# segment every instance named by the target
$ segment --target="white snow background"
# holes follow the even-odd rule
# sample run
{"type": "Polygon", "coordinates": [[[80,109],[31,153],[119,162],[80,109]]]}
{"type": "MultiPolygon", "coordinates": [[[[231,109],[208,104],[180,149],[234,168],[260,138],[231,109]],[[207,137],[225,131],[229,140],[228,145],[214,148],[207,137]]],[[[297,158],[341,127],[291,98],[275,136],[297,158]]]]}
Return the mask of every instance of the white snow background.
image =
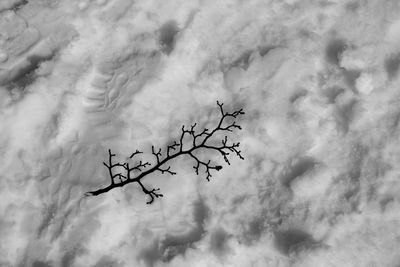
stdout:
{"type": "MultiPolygon", "coordinates": [[[[166,1],[144,0],[0,0],[0,266],[91,266],[95,267],[144,266],[216,266],[399,267],[400,261],[400,85],[398,74],[400,63],[400,2],[396,0],[176,0],[166,1]],[[228,111],[243,108],[247,114],[237,121],[244,129],[229,135],[231,140],[240,141],[245,161],[235,158],[208,182],[194,173],[190,159],[179,158],[170,166],[179,174],[174,176],[154,174],[143,180],[149,186],[160,187],[164,197],[147,206],[144,194],[134,183],[96,197],[83,197],[84,193],[108,185],[108,173],[102,162],[107,160],[109,147],[122,158],[139,148],[150,153],[151,144],[161,148],[179,136],[181,125],[216,123],[218,119],[216,100],[221,100],[228,111]]],[[[218,155],[209,154],[209,159],[225,164],[218,155]]]]}

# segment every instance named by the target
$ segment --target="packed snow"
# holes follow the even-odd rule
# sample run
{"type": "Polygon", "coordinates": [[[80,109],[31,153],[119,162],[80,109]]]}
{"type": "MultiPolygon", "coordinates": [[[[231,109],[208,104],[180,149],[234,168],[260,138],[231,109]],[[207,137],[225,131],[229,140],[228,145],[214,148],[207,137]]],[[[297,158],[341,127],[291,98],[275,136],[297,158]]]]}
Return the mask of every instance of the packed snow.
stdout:
{"type": "Polygon", "coordinates": [[[0,266],[26,266],[39,267],[62,266],[93,267],[152,266],[317,267],[323,266],[374,267],[398,267],[400,263],[400,110],[400,2],[395,0],[238,0],[166,1],[144,0],[0,0],[0,266]],[[207,182],[203,176],[194,174],[190,158],[179,158],[170,165],[178,175],[171,176],[154,173],[143,180],[147,185],[160,188],[164,197],[147,206],[145,193],[134,183],[98,196],[85,197],[85,192],[106,186],[109,181],[107,169],[103,165],[109,148],[122,160],[138,149],[150,154],[152,145],[162,148],[179,137],[182,125],[213,125],[218,122],[218,99],[227,110],[245,109],[246,114],[237,121],[244,130],[228,133],[231,139],[240,142],[244,160],[233,157],[229,167],[217,153],[206,156],[225,167],[207,182]]]}

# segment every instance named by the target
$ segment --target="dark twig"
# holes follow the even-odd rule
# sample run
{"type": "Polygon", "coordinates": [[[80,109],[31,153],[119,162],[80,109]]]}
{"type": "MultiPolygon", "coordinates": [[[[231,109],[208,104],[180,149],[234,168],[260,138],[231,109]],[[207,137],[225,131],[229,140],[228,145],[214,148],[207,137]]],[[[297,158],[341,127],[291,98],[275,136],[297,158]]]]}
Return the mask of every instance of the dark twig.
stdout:
{"type": "Polygon", "coordinates": [[[138,150],[135,151],[135,152],[131,154],[130,158],[132,158],[137,155],[140,154],[144,153],[138,150]]]}
{"type": "MultiPolygon", "coordinates": [[[[195,162],[194,169],[197,176],[203,168],[206,178],[208,182],[212,176],[211,172],[214,170],[219,171],[223,166],[214,164],[210,160],[206,161],[202,160],[194,153],[203,149],[218,152],[223,158],[226,163],[230,165],[228,156],[232,153],[243,160],[244,158],[239,149],[240,143],[229,143],[227,135],[223,138],[221,147],[207,144],[214,134],[220,131],[232,132],[236,129],[241,130],[241,126],[237,125],[234,119],[245,114],[243,109],[238,110],[231,113],[223,111],[223,103],[217,102],[221,115],[221,117],[216,127],[210,130],[206,128],[196,133],[196,129],[197,123],[195,123],[187,129],[182,125],[179,141],[175,141],[164,150],[164,156],[161,148],[156,150],[154,146],[151,147],[151,152],[155,159],[154,163],[140,161],[131,168],[129,162],[123,163],[113,163],[112,160],[116,155],[109,150],[109,158],[108,163],[102,162],[108,169],[110,180],[110,184],[103,188],[93,191],[87,192],[85,196],[96,196],[107,192],[115,188],[121,187],[134,182],[138,183],[142,190],[150,199],[146,204],[152,204],[155,198],[164,197],[159,193],[160,189],[156,188],[150,190],[145,187],[141,180],[148,175],[154,172],[158,171],[164,174],[176,175],[176,172],[172,171],[170,166],[164,166],[175,158],[184,155],[190,156],[195,162]],[[136,171],[137,175],[132,178],[132,171],[136,171]],[[113,170],[117,167],[118,172],[113,175],[113,170]],[[229,124],[225,121],[230,118],[233,119],[229,124]],[[189,138],[191,142],[184,142],[189,138]]],[[[131,159],[143,153],[137,149],[129,158],[131,159]]]]}

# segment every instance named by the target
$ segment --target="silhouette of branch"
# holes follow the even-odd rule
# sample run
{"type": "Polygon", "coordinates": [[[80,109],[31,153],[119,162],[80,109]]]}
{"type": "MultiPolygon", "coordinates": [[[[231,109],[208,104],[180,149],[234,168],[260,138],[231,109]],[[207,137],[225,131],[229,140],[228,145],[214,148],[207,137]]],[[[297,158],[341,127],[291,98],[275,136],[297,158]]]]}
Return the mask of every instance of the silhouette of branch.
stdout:
{"type": "Polygon", "coordinates": [[[140,154],[144,153],[138,150],[135,151],[135,152],[131,154],[130,158],[132,158],[137,155],[140,154]]]}
{"type": "Polygon", "coordinates": [[[159,194],[156,192],[160,190],[160,188],[158,188],[150,190],[146,189],[146,188],[139,179],[137,182],[141,187],[143,192],[146,194],[150,196],[150,200],[145,203],[148,204],[152,204],[152,203],[154,200],[154,198],[164,197],[163,196],[162,194],[159,194]]]}
{"type": "MultiPolygon", "coordinates": [[[[163,153],[161,148],[157,149],[152,145],[151,152],[155,160],[154,163],[140,161],[131,167],[129,162],[122,163],[113,163],[113,159],[116,155],[112,153],[110,149],[108,150],[109,156],[108,163],[103,162],[103,165],[107,167],[109,174],[110,184],[103,188],[85,193],[85,196],[96,196],[107,192],[115,188],[122,187],[130,183],[138,183],[144,193],[149,196],[150,200],[145,203],[149,204],[153,203],[155,198],[164,197],[159,192],[160,188],[147,189],[141,180],[145,177],[157,171],[164,174],[176,175],[176,172],[172,171],[170,166],[163,166],[169,164],[175,158],[186,155],[190,156],[195,162],[193,167],[197,176],[202,168],[207,177],[205,177],[208,182],[212,176],[211,172],[214,170],[219,171],[223,166],[214,164],[210,160],[206,161],[201,160],[195,153],[201,149],[215,151],[219,153],[227,164],[231,164],[228,157],[231,153],[244,161],[244,158],[239,150],[240,142],[234,143],[230,143],[226,135],[219,146],[212,145],[207,142],[218,132],[232,132],[236,129],[241,131],[242,127],[236,124],[235,118],[245,114],[243,109],[238,110],[231,113],[223,111],[223,103],[217,102],[221,115],[221,117],[216,127],[211,130],[206,128],[196,133],[197,122],[186,129],[183,124],[179,141],[175,141],[167,146],[163,153]],[[229,123],[225,120],[229,118],[234,119],[229,123]],[[137,175],[132,177],[133,171],[137,171],[137,175]],[[184,142],[188,137],[191,142],[184,142]]],[[[129,158],[131,159],[143,153],[142,151],[136,150],[129,158]]]]}

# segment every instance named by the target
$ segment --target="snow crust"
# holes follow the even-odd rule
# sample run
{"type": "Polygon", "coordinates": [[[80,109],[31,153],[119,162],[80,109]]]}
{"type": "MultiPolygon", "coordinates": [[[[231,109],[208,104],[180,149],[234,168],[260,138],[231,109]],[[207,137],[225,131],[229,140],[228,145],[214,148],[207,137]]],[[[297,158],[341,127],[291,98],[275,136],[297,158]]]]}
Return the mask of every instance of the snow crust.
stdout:
{"type": "Polygon", "coordinates": [[[266,0],[189,1],[119,0],[0,0],[0,266],[115,266],[301,266],[398,267],[400,260],[400,125],[400,84],[398,75],[400,63],[400,2],[392,0],[266,0]],[[244,108],[246,115],[240,122],[244,130],[231,137],[241,142],[245,161],[236,160],[215,175],[210,183],[194,174],[188,158],[171,165],[178,175],[172,177],[156,175],[146,178],[146,183],[160,187],[165,197],[148,206],[139,187],[130,185],[98,197],[84,198],[83,194],[108,183],[107,171],[102,165],[110,148],[122,159],[137,148],[150,152],[151,145],[165,147],[167,142],[179,136],[182,124],[217,122],[216,99],[224,102],[227,108],[244,108]]]}

